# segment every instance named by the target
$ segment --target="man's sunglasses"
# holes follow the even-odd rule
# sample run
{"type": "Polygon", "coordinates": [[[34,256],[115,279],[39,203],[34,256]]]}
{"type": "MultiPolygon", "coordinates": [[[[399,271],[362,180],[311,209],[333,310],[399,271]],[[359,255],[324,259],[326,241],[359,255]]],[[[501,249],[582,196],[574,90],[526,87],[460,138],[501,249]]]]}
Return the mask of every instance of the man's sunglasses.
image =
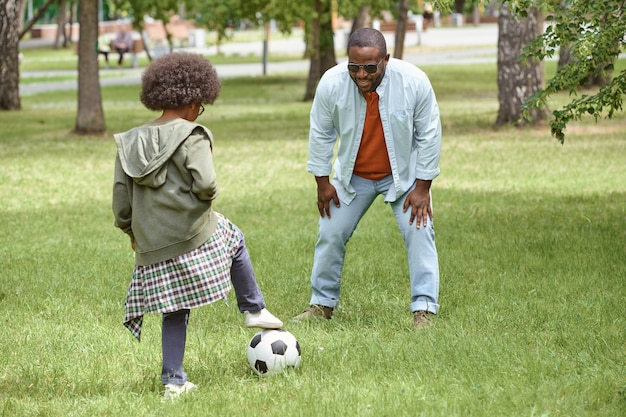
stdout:
{"type": "Polygon", "coordinates": [[[348,63],[347,66],[349,71],[353,73],[357,73],[359,72],[361,68],[367,73],[369,74],[373,74],[377,72],[380,64],[383,60],[382,58],[377,64],[362,64],[348,63]]]}

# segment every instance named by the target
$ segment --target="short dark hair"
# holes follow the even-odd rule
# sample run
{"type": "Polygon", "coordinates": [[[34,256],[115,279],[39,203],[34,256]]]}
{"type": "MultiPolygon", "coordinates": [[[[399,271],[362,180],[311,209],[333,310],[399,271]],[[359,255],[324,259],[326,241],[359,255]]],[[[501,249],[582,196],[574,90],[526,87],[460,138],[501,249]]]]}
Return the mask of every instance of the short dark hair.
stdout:
{"type": "Polygon", "coordinates": [[[347,48],[348,53],[351,47],[358,47],[362,48],[367,47],[376,47],[380,53],[380,57],[383,58],[387,55],[387,50],[385,38],[381,32],[372,28],[361,28],[353,32],[348,41],[347,48]]]}
{"type": "Polygon", "coordinates": [[[221,83],[216,71],[210,62],[199,54],[182,52],[177,52],[165,55],[152,61],[143,74],[142,79],[142,88],[140,96],[140,100],[149,110],[179,109],[193,103],[212,104],[217,98],[221,89],[221,83]]]}

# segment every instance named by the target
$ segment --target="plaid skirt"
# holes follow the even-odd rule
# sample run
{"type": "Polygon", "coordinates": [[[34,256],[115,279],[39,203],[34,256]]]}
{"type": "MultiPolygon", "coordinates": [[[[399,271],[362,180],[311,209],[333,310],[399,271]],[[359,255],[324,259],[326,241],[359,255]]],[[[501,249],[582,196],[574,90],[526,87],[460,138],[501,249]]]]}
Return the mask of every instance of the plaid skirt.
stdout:
{"type": "Polygon", "coordinates": [[[140,340],[143,317],[145,313],[166,313],[198,307],[226,298],[231,287],[230,280],[230,270],[233,259],[243,238],[241,231],[223,215],[213,212],[218,218],[216,230],[206,243],[194,250],[174,258],[154,264],[142,266],[135,266],[126,297],[124,324],[136,338],[140,340]]]}

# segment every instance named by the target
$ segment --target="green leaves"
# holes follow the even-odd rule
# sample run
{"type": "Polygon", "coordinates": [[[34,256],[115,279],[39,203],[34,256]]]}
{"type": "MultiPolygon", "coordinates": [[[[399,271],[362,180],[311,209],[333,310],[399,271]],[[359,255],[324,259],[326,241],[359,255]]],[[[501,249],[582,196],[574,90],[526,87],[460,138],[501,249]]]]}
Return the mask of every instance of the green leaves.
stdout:
{"type": "Polygon", "coordinates": [[[602,85],[595,94],[585,95],[572,101],[561,109],[553,112],[553,118],[550,123],[553,136],[563,144],[565,138],[564,131],[569,121],[578,120],[584,116],[593,116],[596,121],[603,117],[611,118],[615,111],[622,109],[623,94],[626,89],[626,77],[623,73],[613,77],[614,61],[624,48],[626,27],[626,17],[624,17],[624,2],[611,0],[599,1],[547,0],[540,1],[522,0],[510,1],[511,7],[519,16],[524,16],[530,6],[534,5],[549,12],[545,19],[549,24],[543,34],[525,48],[520,58],[526,61],[534,59],[542,60],[553,57],[559,50],[570,49],[572,58],[568,63],[560,62],[559,68],[554,77],[548,81],[545,87],[527,100],[523,113],[528,114],[531,107],[543,106],[552,94],[565,90],[574,95],[592,80],[600,79],[602,85]]]}

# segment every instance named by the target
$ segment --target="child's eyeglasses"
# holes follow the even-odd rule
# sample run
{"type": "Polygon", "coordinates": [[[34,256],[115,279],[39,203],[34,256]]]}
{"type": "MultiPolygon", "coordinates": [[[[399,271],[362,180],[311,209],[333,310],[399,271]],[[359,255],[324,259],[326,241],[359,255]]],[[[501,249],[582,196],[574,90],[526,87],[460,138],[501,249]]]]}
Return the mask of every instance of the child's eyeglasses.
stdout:
{"type": "Polygon", "coordinates": [[[367,73],[369,74],[373,74],[377,71],[380,64],[383,60],[382,58],[377,64],[362,64],[348,63],[347,66],[349,71],[353,73],[357,73],[359,72],[361,68],[367,73]]]}

